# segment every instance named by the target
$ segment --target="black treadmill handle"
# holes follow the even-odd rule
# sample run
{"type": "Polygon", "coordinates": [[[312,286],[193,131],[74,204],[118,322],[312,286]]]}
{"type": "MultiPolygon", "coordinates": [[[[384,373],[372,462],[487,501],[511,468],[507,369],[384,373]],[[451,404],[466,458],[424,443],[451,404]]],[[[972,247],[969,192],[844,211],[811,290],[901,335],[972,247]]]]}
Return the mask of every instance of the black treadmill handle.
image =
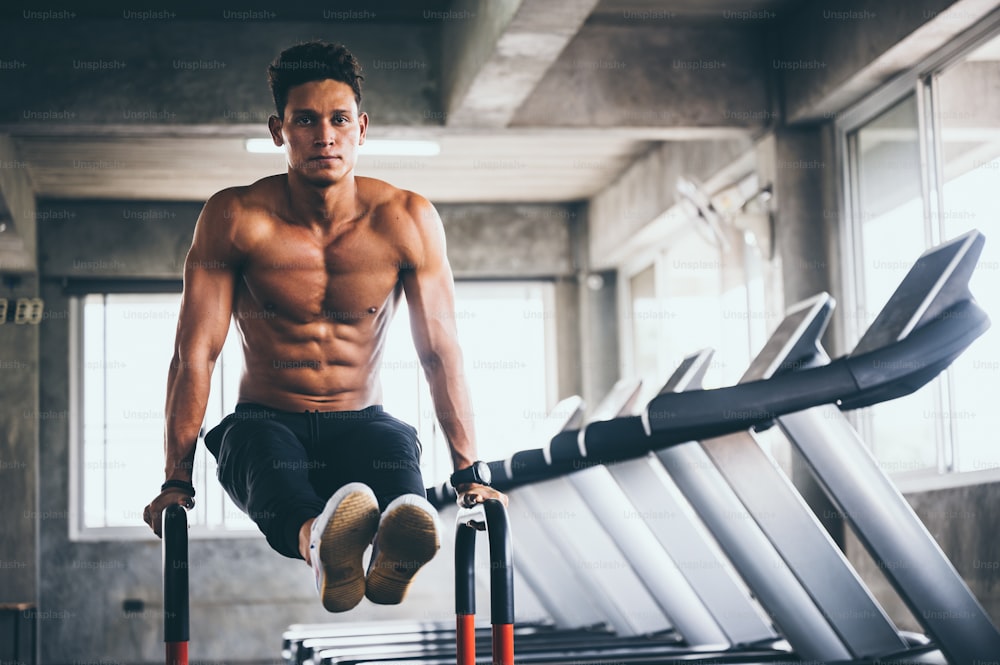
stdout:
{"type": "Polygon", "coordinates": [[[843,358],[821,367],[785,373],[770,379],[753,381],[729,387],[665,394],[653,399],[647,408],[646,415],[650,437],[659,444],[677,443],[725,435],[767,423],[780,415],[834,402],[859,390],[849,366],[843,358]]]}
{"type": "Polygon", "coordinates": [[[838,403],[844,408],[855,408],[893,399],[912,393],[933,379],[990,326],[989,317],[973,300],[964,300],[957,303],[939,316],[894,344],[866,353],[840,358],[826,365],[786,372],[769,379],[753,381],[726,388],[690,391],[660,395],[651,401],[646,414],[651,436],[662,443],[701,439],[735,432],[768,422],[778,416],[830,403],[838,403]]]}
{"type": "Polygon", "coordinates": [[[979,337],[989,329],[991,324],[987,313],[971,299],[957,302],[936,318],[913,332],[901,341],[879,350],[847,357],[846,361],[859,387],[858,394],[842,397],[840,405],[842,410],[855,409],[886,401],[912,393],[932,380],[979,337]]]}
{"type": "MultiPolygon", "coordinates": [[[[771,378],[747,382],[728,387],[660,394],[650,402],[643,416],[631,416],[590,423],[583,430],[583,452],[575,447],[581,430],[567,430],[555,436],[547,448],[553,459],[551,464],[545,464],[546,451],[541,448],[521,451],[512,456],[510,477],[502,473],[493,486],[501,491],[540,481],[594,465],[626,460],[685,442],[717,437],[767,425],[780,416],[826,404],[836,404],[843,410],[858,408],[908,395],[928,383],[990,327],[989,316],[971,299],[957,302],[940,315],[895,343],[866,353],[844,356],[822,366],[788,370],[771,378]]],[[[448,497],[442,495],[431,501],[440,507],[448,497]]],[[[489,463],[495,468],[503,468],[503,461],[489,463]]]]}

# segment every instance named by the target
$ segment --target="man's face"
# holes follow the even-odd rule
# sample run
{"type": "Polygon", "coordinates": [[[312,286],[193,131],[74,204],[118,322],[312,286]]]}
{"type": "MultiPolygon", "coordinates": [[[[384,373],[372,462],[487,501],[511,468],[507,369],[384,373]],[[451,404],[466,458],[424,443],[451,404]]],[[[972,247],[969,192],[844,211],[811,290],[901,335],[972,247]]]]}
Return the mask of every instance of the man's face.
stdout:
{"type": "Polygon", "coordinates": [[[289,91],[283,118],[272,117],[269,127],[275,144],[286,147],[287,160],[290,168],[316,184],[333,184],[349,174],[355,166],[358,146],[364,143],[368,117],[365,113],[359,113],[353,91],[346,83],[326,79],[293,86],[289,91]]]}

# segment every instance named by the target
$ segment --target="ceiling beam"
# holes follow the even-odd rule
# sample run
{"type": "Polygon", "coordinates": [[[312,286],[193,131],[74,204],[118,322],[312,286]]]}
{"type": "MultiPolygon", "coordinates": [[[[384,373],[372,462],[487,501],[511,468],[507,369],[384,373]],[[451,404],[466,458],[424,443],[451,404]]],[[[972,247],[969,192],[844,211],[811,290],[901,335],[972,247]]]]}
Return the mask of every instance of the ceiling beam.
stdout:
{"type": "Polygon", "coordinates": [[[546,0],[497,0],[487,3],[463,0],[456,3],[454,20],[443,27],[443,105],[445,109],[445,124],[452,126],[505,127],[586,20],[599,0],[566,0],[556,3],[546,0]]]}

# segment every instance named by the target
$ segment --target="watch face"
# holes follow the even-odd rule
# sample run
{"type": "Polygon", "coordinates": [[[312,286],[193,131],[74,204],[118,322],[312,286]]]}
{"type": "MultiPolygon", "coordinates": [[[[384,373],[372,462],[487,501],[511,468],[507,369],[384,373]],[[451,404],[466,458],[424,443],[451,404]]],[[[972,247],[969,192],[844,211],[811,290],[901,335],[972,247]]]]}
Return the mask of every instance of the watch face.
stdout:
{"type": "Polygon", "coordinates": [[[485,462],[479,462],[476,464],[477,470],[477,474],[480,479],[482,484],[489,485],[491,481],[491,471],[489,465],[485,462]]]}
{"type": "Polygon", "coordinates": [[[466,483],[475,483],[485,485],[491,484],[492,473],[488,463],[481,461],[476,461],[471,466],[454,472],[451,477],[450,481],[453,486],[466,483]]]}

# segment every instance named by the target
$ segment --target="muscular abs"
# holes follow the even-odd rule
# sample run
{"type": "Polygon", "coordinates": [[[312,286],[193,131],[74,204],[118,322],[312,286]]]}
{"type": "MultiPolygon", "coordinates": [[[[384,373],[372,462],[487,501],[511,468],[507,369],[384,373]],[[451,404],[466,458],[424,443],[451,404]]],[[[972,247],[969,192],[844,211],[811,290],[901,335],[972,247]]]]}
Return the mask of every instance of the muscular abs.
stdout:
{"type": "Polygon", "coordinates": [[[243,340],[245,369],[240,388],[240,401],[261,403],[282,410],[357,410],[381,401],[378,368],[388,328],[403,289],[399,280],[401,259],[391,240],[378,230],[378,220],[369,215],[332,230],[330,236],[322,237],[315,230],[272,217],[254,220],[254,240],[239,271],[234,304],[234,316],[243,340]]]}

